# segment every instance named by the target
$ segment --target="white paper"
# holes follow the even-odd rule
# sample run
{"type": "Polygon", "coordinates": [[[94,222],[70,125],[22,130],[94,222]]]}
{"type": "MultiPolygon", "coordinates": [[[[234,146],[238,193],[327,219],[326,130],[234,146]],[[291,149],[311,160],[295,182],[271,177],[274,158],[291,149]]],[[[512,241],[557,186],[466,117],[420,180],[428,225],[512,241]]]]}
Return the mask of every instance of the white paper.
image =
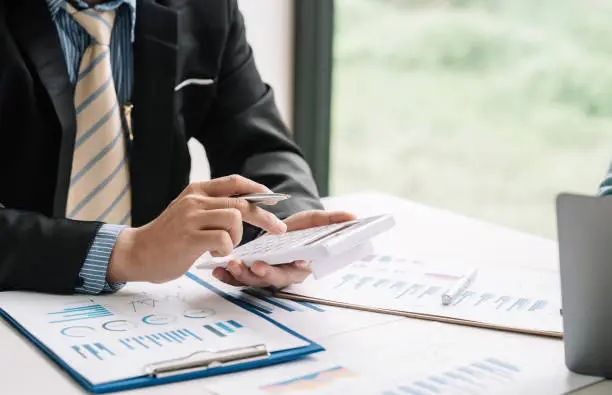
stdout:
{"type": "Polygon", "coordinates": [[[199,350],[218,350],[264,344],[272,351],[295,348],[308,345],[305,341],[299,339],[266,320],[234,304],[190,279],[185,277],[163,285],[139,283],[130,284],[116,294],[96,296],[78,295],[62,296],[20,292],[0,292],[0,307],[63,360],[93,384],[98,384],[143,375],[145,367],[150,363],[183,357],[199,350]]]}
{"type": "Polygon", "coordinates": [[[372,308],[385,309],[447,317],[524,330],[562,333],[562,318],[560,312],[560,289],[558,273],[551,271],[541,271],[517,268],[480,268],[475,281],[448,306],[441,305],[441,295],[470,270],[470,266],[460,263],[438,261],[433,258],[408,258],[389,255],[371,255],[319,281],[310,280],[303,284],[290,287],[288,293],[372,308]]]}
{"type": "Polygon", "coordinates": [[[268,395],[272,394],[319,395],[353,394],[358,395],[392,395],[408,394],[421,395],[450,394],[479,395],[530,394],[549,395],[565,393],[599,382],[601,378],[579,375],[569,372],[563,362],[563,345],[562,340],[415,320],[405,319],[336,336],[325,341],[326,352],[275,367],[260,369],[255,372],[243,372],[224,377],[207,379],[204,387],[218,395],[268,395]]]}
{"type": "Polygon", "coordinates": [[[280,323],[296,331],[307,338],[318,341],[327,337],[402,319],[401,317],[353,310],[276,298],[266,296],[255,290],[242,289],[224,284],[207,275],[205,271],[195,269],[192,273],[220,289],[280,323]]]}

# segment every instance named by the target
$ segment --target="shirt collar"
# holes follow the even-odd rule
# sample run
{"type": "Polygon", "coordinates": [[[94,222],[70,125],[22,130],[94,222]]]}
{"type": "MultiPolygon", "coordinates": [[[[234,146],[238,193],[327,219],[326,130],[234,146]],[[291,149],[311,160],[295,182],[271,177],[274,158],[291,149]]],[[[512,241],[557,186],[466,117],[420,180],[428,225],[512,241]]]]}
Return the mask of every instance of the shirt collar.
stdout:
{"type": "MultiPolygon", "coordinates": [[[[115,10],[123,4],[127,4],[130,8],[131,12],[131,28],[132,40],[133,42],[136,17],[136,0],[110,0],[93,7],[94,9],[103,10],[115,10]]],[[[63,9],[67,0],[46,0],[52,19],[55,19],[60,10],[63,9]]],[[[78,9],[82,9],[89,8],[88,4],[81,0],[74,0],[70,2],[78,9]]]]}

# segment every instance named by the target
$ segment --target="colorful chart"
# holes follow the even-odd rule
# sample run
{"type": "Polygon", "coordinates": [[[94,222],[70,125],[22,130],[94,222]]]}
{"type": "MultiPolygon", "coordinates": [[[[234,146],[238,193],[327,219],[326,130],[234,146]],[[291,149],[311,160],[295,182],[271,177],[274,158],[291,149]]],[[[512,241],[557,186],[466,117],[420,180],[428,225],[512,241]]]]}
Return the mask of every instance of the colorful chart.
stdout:
{"type": "Polygon", "coordinates": [[[351,378],[358,377],[357,373],[341,366],[337,366],[332,368],[325,370],[294,378],[284,381],[263,386],[260,389],[271,394],[284,394],[302,391],[313,390],[328,385],[333,382],[345,378],[351,378]]]}

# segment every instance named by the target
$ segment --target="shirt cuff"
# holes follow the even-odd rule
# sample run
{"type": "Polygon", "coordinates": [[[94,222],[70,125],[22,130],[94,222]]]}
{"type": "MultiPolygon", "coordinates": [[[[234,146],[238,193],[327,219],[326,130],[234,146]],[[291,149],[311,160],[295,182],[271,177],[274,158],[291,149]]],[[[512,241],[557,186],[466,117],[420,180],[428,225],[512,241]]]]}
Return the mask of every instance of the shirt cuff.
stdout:
{"type": "Polygon", "coordinates": [[[75,288],[75,292],[90,294],[99,294],[102,292],[113,292],[123,287],[124,283],[107,283],[106,278],[109,264],[112,251],[119,235],[125,226],[120,225],[104,224],[99,229],[89,250],[79,275],[82,285],[75,288]]]}

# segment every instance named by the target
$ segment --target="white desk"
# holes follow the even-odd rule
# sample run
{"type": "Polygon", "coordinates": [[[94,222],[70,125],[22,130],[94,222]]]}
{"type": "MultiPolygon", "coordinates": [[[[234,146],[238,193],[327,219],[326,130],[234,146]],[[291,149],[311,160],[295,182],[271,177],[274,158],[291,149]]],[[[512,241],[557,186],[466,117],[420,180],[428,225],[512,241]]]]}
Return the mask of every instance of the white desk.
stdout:
{"type": "MultiPolygon", "coordinates": [[[[528,267],[546,269],[554,269],[558,266],[556,243],[551,241],[517,232],[391,197],[377,194],[364,194],[330,199],[326,203],[329,208],[342,208],[354,211],[360,215],[366,215],[392,211],[397,209],[410,210],[411,224],[402,224],[402,243],[409,243],[414,251],[451,257],[457,257],[479,264],[528,267]]],[[[52,393],[71,395],[85,392],[66,374],[47,359],[32,345],[3,321],[0,321],[0,393],[10,395],[52,393]]],[[[130,394],[159,394],[206,395],[206,380],[193,381],[126,392],[130,394]]],[[[575,392],[582,395],[612,394],[612,382],[606,381],[575,392]]]]}

